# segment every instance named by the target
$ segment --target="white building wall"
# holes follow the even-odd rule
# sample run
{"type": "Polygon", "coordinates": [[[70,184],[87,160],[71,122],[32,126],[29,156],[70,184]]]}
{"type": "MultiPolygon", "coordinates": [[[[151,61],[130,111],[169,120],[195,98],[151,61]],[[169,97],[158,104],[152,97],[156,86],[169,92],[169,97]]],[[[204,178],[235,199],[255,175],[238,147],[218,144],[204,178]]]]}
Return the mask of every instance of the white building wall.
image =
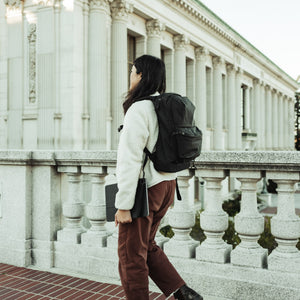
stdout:
{"type": "Polygon", "coordinates": [[[188,96],[196,105],[196,122],[203,132],[203,149],[208,150],[282,150],[293,149],[292,126],[291,120],[292,102],[297,85],[293,80],[239,35],[199,3],[190,1],[154,0],[150,2],[137,0],[68,1],[40,2],[38,6],[29,0],[24,2],[10,1],[5,7],[1,2],[0,25],[0,144],[2,148],[63,149],[116,149],[118,142],[117,128],[123,120],[122,103],[128,87],[127,34],[135,37],[135,57],[146,53],[163,57],[166,64],[168,92],[177,92],[188,96]],[[244,117],[245,129],[241,128],[241,85],[246,87],[244,117]],[[272,120],[271,111],[277,116],[272,120]]]}

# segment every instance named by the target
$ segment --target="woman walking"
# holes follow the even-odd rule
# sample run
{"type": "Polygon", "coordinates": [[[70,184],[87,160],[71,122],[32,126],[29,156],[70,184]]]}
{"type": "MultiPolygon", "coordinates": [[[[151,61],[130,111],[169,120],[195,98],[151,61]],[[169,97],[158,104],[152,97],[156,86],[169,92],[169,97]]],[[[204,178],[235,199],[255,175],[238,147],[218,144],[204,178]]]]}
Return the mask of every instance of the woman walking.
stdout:
{"type": "Polygon", "coordinates": [[[167,297],[173,293],[176,299],[202,300],[203,298],[193,290],[186,286],[184,281],[177,272],[164,253],[156,244],[154,239],[160,222],[174,199],[176,173],[165,173],[156,171],[152,162],[148,159],[144,169],[148,186],[149,216],[131,220],[130,210],[133,206],[138,179],[140,175],[145,156],[143,151],[146,146],[152,153],[158,137],[158,123],[156,113],[152,101],[139,99],[145,99],[149,96],[159,95],[165,92],[165,66],[163,61],[153,56],[143,55],[135,60],[130,76],[130,87],[123,106],[125,116],[118,149],[117,168],[117,179],[119,191],[116,197],[115,205],[118,210],[115,216],[115,222],[119,227],[118,253],[119,257],[119,271],[122,284],[128,300],[149,300],[148,275],[167,297]]]}

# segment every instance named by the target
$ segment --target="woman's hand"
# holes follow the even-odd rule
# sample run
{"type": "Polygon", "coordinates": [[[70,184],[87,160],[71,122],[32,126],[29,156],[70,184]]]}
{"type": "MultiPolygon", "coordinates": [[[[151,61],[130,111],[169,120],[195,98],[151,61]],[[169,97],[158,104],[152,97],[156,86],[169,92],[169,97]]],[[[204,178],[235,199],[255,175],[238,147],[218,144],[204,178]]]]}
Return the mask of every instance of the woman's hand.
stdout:
{"type": "Polygon", "coordinates": [[[130,210],[122,210],[118,209],[116,214],[115,215],[115,226],[116,226],[120,223],[131,223],[132,221],[130,210]]]}

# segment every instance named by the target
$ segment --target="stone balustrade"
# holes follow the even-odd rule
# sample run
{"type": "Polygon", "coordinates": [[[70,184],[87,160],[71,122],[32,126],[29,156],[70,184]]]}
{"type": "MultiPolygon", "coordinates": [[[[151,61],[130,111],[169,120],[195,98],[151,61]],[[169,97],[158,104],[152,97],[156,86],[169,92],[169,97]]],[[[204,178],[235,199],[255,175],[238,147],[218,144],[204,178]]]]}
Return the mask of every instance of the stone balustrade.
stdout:
{"type": "MultiPolygon", "coordinates": [[[[300,236],[300,220],[295,211],[295,184],[300,182],[300,152],[203,152],[195,164],[195,168],[178,173],[178,182],[182,196],[182,202],[175,199],[174,205],[168,212],[168,222],[172,227],[175,234],[173,238],[164,240],[160,244],[178,270],[189,284],[203,294],[232,299],[300,299],[300,253],[296,246],[300,236]],[[257,200],[258,184],[264,176],[277,182],[278,201],[277,214],[271,218],[271,231],[278,245],[270,254],[257,243],[264,229],[264,218],[257,208],[257,200]],[[241,241],[234,249],[221,238],[228,226],[228,215],[222,208],[222,202],[228,193],[229,182],[234,182],[241,191],[241,210],[234,218],[235,230],[241,241]],[[191,189],[196,189],[194,177],[204,184],[204,199],[200,217],[200,225],[204,232],[206,238],[201,244],[190,237],[191,230],[195,223],[195,199],[191,199],[191,189]]],[[[119,280],[117,268],[118,261],[116,248],[117,242],[117,231],[112,223],[106,222],[104,192],[106,182],[115,180],[116,152],[110,151],[0,151],[0,262],[21,266],[33,266],[46,270],[53,269],[98,276],[109,282],[115,282],[119,280]]]]}

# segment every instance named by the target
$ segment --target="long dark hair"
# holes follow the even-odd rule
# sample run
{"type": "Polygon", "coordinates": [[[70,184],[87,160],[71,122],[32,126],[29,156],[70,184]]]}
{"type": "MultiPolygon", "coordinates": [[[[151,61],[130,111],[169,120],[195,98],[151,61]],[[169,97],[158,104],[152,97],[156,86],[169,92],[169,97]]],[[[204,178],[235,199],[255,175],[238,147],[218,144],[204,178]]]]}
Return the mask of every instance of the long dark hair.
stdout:
{"type": "Polygon", "coordinates": [[[136,59],[133,64],[136,69],[137,74],[143,73],[140,81],[134,89],[128,91],[127,95],[123,104],[124,115],[131,105],[135,102],[157,92],[161,94],[165,92],[166,84],[165,64],[162,60],[156,57],[149,55],[143,55],[136,59]]]}

